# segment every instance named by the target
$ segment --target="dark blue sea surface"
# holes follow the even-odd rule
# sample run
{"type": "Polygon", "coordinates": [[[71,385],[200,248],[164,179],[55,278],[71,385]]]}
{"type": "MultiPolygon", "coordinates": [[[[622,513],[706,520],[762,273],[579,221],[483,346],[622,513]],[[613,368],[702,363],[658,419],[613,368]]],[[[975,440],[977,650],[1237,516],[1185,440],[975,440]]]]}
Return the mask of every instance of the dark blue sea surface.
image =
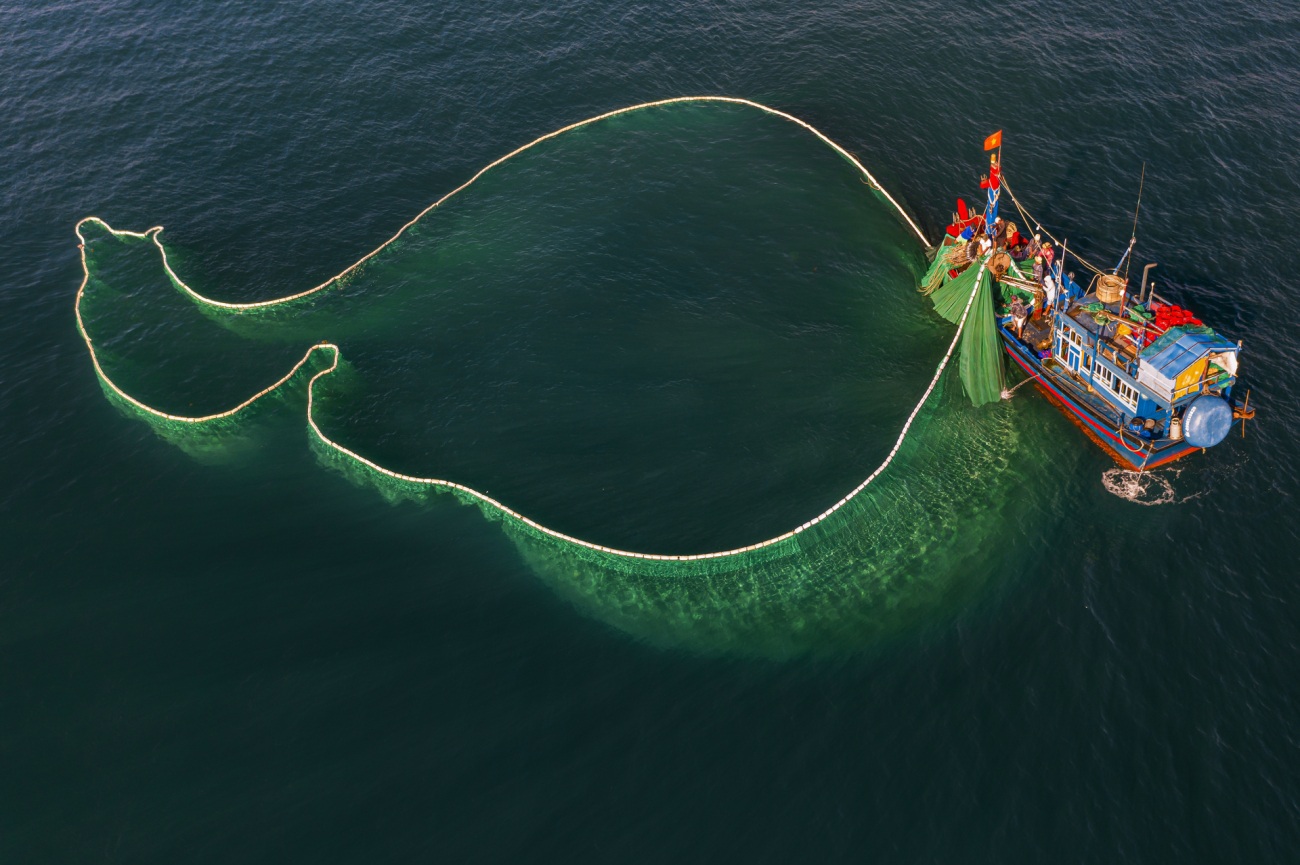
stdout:
{"type": "MultiPolygon", "coordinates": [[[[1300,846],[1300,630],[1295,212],[1300,190],[1300,13],[1295,3],[856,3],[482,3],[81,3],[0,5],[0,222],[5,242],[0,288],[0,862],[544,862],[1253,863],[1293,861],[1300,846]],[[804,118],[855,154],[934,239],[960,195],[976,195],[983,136],[1002,127],[1007,177],[1033,214],[1092,260],[1113,264],[1128,243],[1145,163],[1135,265],[1156,261],[1159,290],[1243,345],[1243,381],[1260,418],[1220,446],[1158,473],[1129,498],[1104,484],[1110,460],[1028,386],[1001,404],[971,409],[950,374],[882,480],[804,550],[713,572],[626,567],[523,536],[452,499],[375,486],[310,445],[300,381],[238,421],[195,432],[145,422],[101,388],[72,314],[82,272],[73,225],[88,214],[137,232],[161,223],[172,264],[199,292],[246,302],[292,294],[338,273],[488,162],[560,126],[633,103],[694,93],[745,97],[804,118]]],[[[677,554],[753,543],[804,523],[852,489],[884,459],[953,334],[914,288],[924,248],[847,163],[801,128],[741,106],[685,105],[620,117],[549,141],[486,175],[344,286],[291,309],[251,317],[204,313],[171,285],[152,246],[86,228],[93,277],[82,309],[110,376],[136,397],[173,414],[219,412],[277,379],[317,340],[336,341],[347,363],[322,389],[318,418],[334,437],[390,468],[480,488],[543,523],[601,544],[677,554]]]]}

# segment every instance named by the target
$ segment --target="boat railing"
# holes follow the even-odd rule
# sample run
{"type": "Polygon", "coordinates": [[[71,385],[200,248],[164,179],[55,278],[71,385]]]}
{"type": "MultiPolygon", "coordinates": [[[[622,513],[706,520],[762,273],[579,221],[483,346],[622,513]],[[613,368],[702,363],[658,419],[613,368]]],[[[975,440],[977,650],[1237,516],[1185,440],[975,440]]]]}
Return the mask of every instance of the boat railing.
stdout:
{"type": "Polygon", "coordinates": [[[1171,302],[1156,293],[1153,288],[1148,294],[1144,302],[1148,304],[1154,302],[1163,305],[1172,305],[1171,302]]]}

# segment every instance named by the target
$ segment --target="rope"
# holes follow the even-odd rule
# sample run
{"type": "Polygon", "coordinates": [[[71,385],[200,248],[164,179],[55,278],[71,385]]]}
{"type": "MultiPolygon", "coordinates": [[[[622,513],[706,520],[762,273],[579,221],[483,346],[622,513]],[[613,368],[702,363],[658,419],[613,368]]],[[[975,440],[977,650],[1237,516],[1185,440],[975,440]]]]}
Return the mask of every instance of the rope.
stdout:
{"type": "MultiPolygon", "coordinates": [[[[470,186],[490,170],[540,144],[565,133],[614,117],[654,107],[682,103],[727,103],[747,106],[794,123],[807,130],[852,164],[866,179],[874,190],[882,194],[904,219],[925,246],[930,246],[928,240],[911,218],[856,157],[808,123],[790,114],[746,99],[721,96],[687,96],[647,102],[614,110],[573,123],[541,136],[486,165],[464,183],[435,201],[398,229],[394,235],[344,270],[317,285],[298,293],[274,299],[248,303],[225,302],[204,296],[190,288],[171,267],[164,248],[157,238],[163,226],[157,226],[142,234],[130,233],[137,237],[151,236],[160,251],[165,270],[180,289],[198,303],[221,309],[240,311],[277,306],[316,294],[342,279],[397,240],[412,226],[430,212],[470,186]]],[[[106,226],[102,220],[88,217],[106,226]]]]}
{"type": "MultiPolygon", "coordinates": [[[[1035,232],[1041,231],[1047,234],[1050,240],[1059,246],[1063,246],[1062,242],[1054,236],[1026,211],[1003,176],[1001,181],[1002,185],[1011,197],[1022,217],[1027,224],[1032,223],[1035,227],[1035,232]]],[[[1087,268],[1096,274],[1100,275],[1106,272],[1087,261],[1075,252],[1076,259],[1087,268]]]]}
{"type": "MultiPolygon", "coordinates": [[[[1126,450],[1135,454],[1142,454],[1143,450],[1140,444],[1137,449],[1130,448],[1125,440],[1126,431],[1121,421],[1121,423],[1117,428],[1117,437],[1126,450]]],[[[1154,449],[1153,445],[1148,445],[1148,451],[1143,461],[1142,466],[1138,471],[1141,472],[1154,449]]]]}
{"type": "Polygon", "coordinates": [[[940,361],[929,384],[908,417],[887,457],[865,480],[825,511],[788,532],[744,547],[700,554],[670,555],[628,551],[592,543],[546,527],[480,491],[452,481],[406,475],[389,470],[332,440],[321,430],[314,416],[314,387],[319,380],[335,372],[342,356],[337,345],[325,342],[312,346],[283,377],[234,407],[216,414],[194,417],[169,414],[144,403],[113,382],[101,364],[80,309],[90,277],[82,226],[92,221],[116,237],[150,239],[159,250],[167,273],[182,291],[198,303],[222,309],[239,311],[271,307],[300,299],[320,291],[350,273],[400,237],[415,222],[499,164],[550,138],[604,119],[650,107],[687,102],[721,102],[746,105],[793,122],[806,129],[852,163],[901,214],[924,244],[927,240],[901,207],[875,180],[856,158],[803,120],[758,103],[732,97],[706,96],[702,97],[680,97],[631,106],[581,121],[540,137],[489,164],[461,186],[439,199],[399,229],[393,237],[335,276],[315,287],[277,299],[250,303],[228,303],[207,298],[187,286],[171,268],[159,237],[161,225],[140,233],[115,229],[94,215],[80,220],[75,227],[83,274],[74,305],[76,323],[100,380],[115,394],[150,416],[175,422],[197,424],[233,416],[286,384],[317,352],[328,352],[332,358],[329,367],[314,374],[308,381],[306,415],[309,428],[323,445],[388,477],[413,484],[451,489],[472,497],[491,508],[550,537],[588,549],[631,559],[663,561],[693,561],[733,556],[769,547],[797,536],[840,510],[886,470],[898,453],[919,412],[931,396],[956,349],[978,290],[983,264],[947,352],[940,361]]]}
{"type": "Polygon", "coordinates": [[[1005,399],[1010,399],[1011,397],[1018,389],[1036,379],[1041,379],[1041,373],[1034,373],[1021,382],[1016,384],[1008,390],[1004,391],[1002,398],[1005,399]]]}

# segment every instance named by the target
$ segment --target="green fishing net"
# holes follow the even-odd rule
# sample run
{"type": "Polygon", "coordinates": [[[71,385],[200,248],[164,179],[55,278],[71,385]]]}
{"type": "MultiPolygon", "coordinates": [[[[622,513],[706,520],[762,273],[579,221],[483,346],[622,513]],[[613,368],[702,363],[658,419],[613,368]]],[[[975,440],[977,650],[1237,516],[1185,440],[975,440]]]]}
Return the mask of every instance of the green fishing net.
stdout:
{"type": "Polygon", "coordinates": [[[992,302],[992,280],[988,272],[984,270],[979,277],[974,300],[967,318],[959,352],[959,372],[966,393],[974,406],[1000,401],[1004,386],[1002,348],[992,302]]]}
{"type": "MultiPolygon", "coordinates": [[[[445,466],[433,462],[414,477],[382,464],[374,442],[342,436],[332,407],[354,405],[363,384],[336,343],[317,341],[334,333],[312,325],[316,307],[301,301],[318,296],[321,302],[385,297],[402,268],[426,273],[446,264],[435,233],[421,230],[420,219],[495,167],[556,136],[618,116],[685,103],[711,102],[754,110],[795,123],[845,159],[882,205],[892,207],[924,243],[922,233],[856,158],[801,120],[756,103],[724,97],[694,97],[632,106],[568,125],[509,153],[421,212],[386,242],[325,282],[282,297],[238,304],[202,296],[182,280],[184,257],[163,247],[158,231],[120,231],[91,216],[76,226],[84,274],[74,307],[79,330],[106,395],[124,410],[147,421],[166,439],[202,459],[224,459],[245,439],[255,449],[263,423],[285,409],[305,415],[310,444],[323,462],[394,503],[417,504],[435,514],[453,500],[476,508],[499,526],[531,568],[560,595],[598,620],[657,644],[779,657],[799,652],[859,647],[945,610],[957,610],[969,593],[1028,566],[1009,564],[1008,557],[1037,555],[1031,548],[1008,550],[977,541],[1030,518],[1044,503],[1028,480],[1075,453],[1016,447],[1021,436],[1047,437],[1011,403],[1000,411],[971,411],[964,400],[981,405],[1000,399],[1004,376],[990,277],[980,263],[952,263],[941,247],[923,275],[919,255],[903,250],[941,316],[964,329],[936,340],[947,346],[924,390],[890,395],[912,409],[882,459],[868,458],[819,513],[794,516],[787,532],[734,549],[667,554],[615,549],[563,533],[466,484],[436,477],[445,466]],[[218,393],[206,373],[188,415],[171,414],[153,404],[179,401],[169,391],[136,393],[135,378],[154,362],[132,321],[113,318],[121,300],[136,282],[129,267],[118,273],[111,260],[117,248],[149,247],[157,279],[170,283],[185,308],[198,307],[197,329],[171,350],[194,352],[186,368],[246,366],[247,375],[228,375],[234,393],[218,393]],[[966,399],[951,386],[949,363],[955,349],[966,399]],[[129,390],[109,377],[109,371],[133,385],[129,390]],[[283,345],[293,345],[293,357],[281,357],[283,345]]],[[[371,332],[398,335],[399,320],[381,319],[377,306],[371,332]]],[[[483,302],[442,288],[448,301],[483,302]]]]}
{"type": "Polygon", "coordinates": [[[936,311],[950,323],[958,324],[966,308],[978,276],[982,269],[979,265],[973,264],[954,278],[948,281],[930,295],[936,311]]]}
{"type": "Polygon", "coordinates": [[[966,317],[959,354],[959,369],[964,388],[972,403],[978,406],[999,400],[1004,386],[1002,352],[992,301],[992,278],[983,266],[972,265],[931,294],[936,311],[951,323],[959,323],[965,313],[966,317]]]}

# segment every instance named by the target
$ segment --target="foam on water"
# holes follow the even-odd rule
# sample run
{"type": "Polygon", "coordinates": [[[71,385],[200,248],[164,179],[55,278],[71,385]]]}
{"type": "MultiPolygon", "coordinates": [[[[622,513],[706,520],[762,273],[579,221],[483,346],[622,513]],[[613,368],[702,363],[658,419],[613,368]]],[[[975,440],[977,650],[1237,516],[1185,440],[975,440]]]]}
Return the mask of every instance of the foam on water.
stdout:
{"type": "Polygon", "coordinates": [[[1101,476],[1102,485],[1110,494],[1133,503],[1149,507],[1170,504],[1178,504],[1198,498],[1203,494],[1202,490],[1179,496],[1173,483],[1182,473],[1182,467],[1172,467],[1142,472],[1115,467],[1104,471],[1101,476]]]}

